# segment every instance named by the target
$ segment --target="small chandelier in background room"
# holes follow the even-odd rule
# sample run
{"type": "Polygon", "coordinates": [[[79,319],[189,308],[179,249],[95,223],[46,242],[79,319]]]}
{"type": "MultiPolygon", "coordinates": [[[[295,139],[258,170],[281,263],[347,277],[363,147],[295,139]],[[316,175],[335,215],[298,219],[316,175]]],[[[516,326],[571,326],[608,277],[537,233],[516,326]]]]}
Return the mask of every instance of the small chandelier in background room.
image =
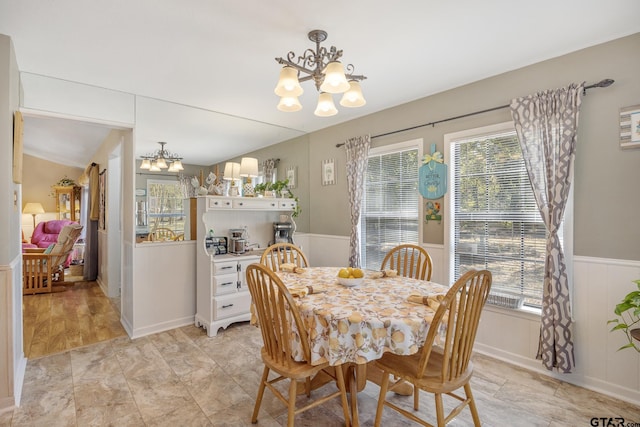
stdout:
{"type": "Polygon", "coordinates": [[[148,170],[153,172],[157,172],[163,169],[167,169],[168,172],[179,172],[185,169],[184,168],[181,162],[182,158],[178,154],[167,151],[164,147],[167,143],[165,142],[158,142],[161,146],[161,148],[150,154],[141,156],[142,161],[140,167],[140,169],[148,170]]]}
{"type": "Polygon", "coordinates": [[[317,44],[315,50],[307,49],[302,56],[296,57],[295,53],[291,51],[287,54],[287,58],[276,58],[277,62],[284,65],[280,73],[280,77],[274,92],[281,97],[277,107],[280,111],[290,112],[299,111],[302,107],[298,98],[303,92],[300,82],[313,80],[319,93],[318,103],[314,114],[323,117],[333,116],[338,112],[333,101],[332,94],[343,94],[339,104],[345,107],[359,107],[365,105],[366,101],[363,96],[359,82],[367,78],[362,75],[353,75],[353,64],[346,65],[347,74],[345,74],[345,68],[339,60],[342,55],[342,50],[338,50],[332,45],[329,50],[325,47],[320,47],[320,43],[327,39],[327,32],[320,30],[314,30],[308,33],[308,38],[317,44]]]}

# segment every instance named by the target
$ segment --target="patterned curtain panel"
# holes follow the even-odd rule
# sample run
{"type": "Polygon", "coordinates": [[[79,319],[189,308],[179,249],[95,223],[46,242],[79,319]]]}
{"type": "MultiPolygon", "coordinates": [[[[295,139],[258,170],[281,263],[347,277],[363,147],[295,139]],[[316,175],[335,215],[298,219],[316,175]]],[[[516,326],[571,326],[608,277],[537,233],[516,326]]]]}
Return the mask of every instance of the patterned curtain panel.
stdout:
{"type": "Polygon", "coordinates": [[[564,256],[558,235],[570,189],[575,154],[579,109],[584,88],[583,83],[579,85],[573,84],[566,88],[551,90],[512,100],[510,107],[538,208],[548,231],[547,238],[540,338],[537,358],[541,359],[546,369],[570,373],[575,366],[574,349],[572,338],[572,323],[567,275],[564,256]]]}
{"type": "Polygon", "coordinates": [[[364,184],[370,145],[370,136],[366,135],[349,139],[345,142],[346,154],[346,160],[347,184],[349,199],[351,224],[349,266],[356,267],[361,267],[359,225],[361,207],[364,191],[364,184]]]}

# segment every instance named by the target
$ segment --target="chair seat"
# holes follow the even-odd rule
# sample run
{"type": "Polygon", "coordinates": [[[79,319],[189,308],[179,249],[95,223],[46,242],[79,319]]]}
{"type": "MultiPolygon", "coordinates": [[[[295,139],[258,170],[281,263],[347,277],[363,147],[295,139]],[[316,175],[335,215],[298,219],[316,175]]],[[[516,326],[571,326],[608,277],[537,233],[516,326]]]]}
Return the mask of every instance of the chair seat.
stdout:
{"type": "Polygon", "coordinates": [[[467,383],[473,374],[473,364],[470,360],[466,370],[454,381],[443,381],[442,374],[442,369],[443,357],[441,352],[434,348],[427,364],[423,378],[418,378],[419,361],[421,356],[421,352],[408,356],[398,355],[390,353],[385,353],[382,358],[374,362],[377,367],[407,381],[417,385],[421,389],[431,392],[438,391],[438,392],[447,393],[457,389],[467,383]]]}
{"type": "Polygon", "coordinates": [[[261,356],[264,364],[272,370],[280,375],[295,379],[304,379],[314,375],[329,366],[328,362],[320,365],[311,365],[305,362],[297,362],[292,360],[286,371],[282,369],[282,363],[274,360],[268,353],[264,347],[261,351],[261,356]]]}

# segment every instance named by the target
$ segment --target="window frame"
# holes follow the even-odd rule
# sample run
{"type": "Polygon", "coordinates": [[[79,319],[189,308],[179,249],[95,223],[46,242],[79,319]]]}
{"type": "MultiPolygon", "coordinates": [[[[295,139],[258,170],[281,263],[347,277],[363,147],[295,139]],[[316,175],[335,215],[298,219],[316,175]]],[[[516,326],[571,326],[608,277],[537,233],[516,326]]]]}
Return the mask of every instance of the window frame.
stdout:
{"type": "MultiPolygon", "coordinates": [[[[151,193],[150,186],[155,185],[176,185],[180,191],[180,181],[167,179],[147,179],[146,184],[146,194],[145,198],[147,205],[147,224],[149,231],[153,231],[153,226],[152,215],[156,215],[151,213],[151,193]]],[[[177,221],[178,224],[182,220],[182,228],[178,227],[170,221],[170,225],[165,225],[161,224],[162,227],[169,228],[177,234],[184,232],[184,224],[186,220],[185,216],[187,215],[184,202],[184,197],[176,197],[175,200],[181,200],[182,206],[182,219],[177,221]]]]}
{"type": "MultiPolygon", "coordinates": [[[[422,138],[409,140],[377,147],[370,148],[367,159],[367,163],[370,157],[395,153],[401,151],[408,151],[413,149],[417,149],[419,162],[418,169],[421,164],[424,152],[423,147],[424,143],[422,138]]],[[[415,244],[422,245],[423,237],[423,230],[424,200],[422,196],[418,193],[418,216],[417,220],[418,224],[418,240],[415,244]]],[[[366,191],[362,200],[361,216],[358,223],[358,230],[360,237],[360,246],[362,252],[365,241],[363,238],[362,219],[366,205],[366,191]]],[[[362,267],[365,259],[364,253],[361,252],[362,267]]],[[[418,177],[418,170],[415,175],[418,177]]],[[[364,185],[367,185],[366,178],[364,185]]]]}
{"type": "MultiPolygon", "coordinates": [[[[447,267],[444,275],[446,283],[451,283],[455,280],[453,276],[454,266],[454,237],[455,215],[453,198],[455,193],[455,164],[452,157],[453,150],[456,142],[462,139],[479,138],[515,130],[514,122],[511,121],[450,133],[444,135],[444,161],[448,166],[448,190],[445,196],[445,206],[447,210],[443,218],[444,228],[444,239],[445,245],[444,260],[447,267]]],[[[571,304],[573,300],[573,205],[574,184],[572,185],[570,191],[565,211],[562,230],[562,241],[568,277],[571,304]]],[[[518,310],[529,312],[540,313],[540,308],[525,305],[518,310]]]]}

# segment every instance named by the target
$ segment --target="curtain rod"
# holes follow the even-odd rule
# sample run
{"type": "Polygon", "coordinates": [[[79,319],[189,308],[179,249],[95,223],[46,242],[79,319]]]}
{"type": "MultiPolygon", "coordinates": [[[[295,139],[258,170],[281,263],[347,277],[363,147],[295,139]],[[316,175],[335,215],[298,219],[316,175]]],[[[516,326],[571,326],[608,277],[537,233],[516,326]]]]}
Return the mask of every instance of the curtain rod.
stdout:
{"type": "Polygon", "coordinates": [[[137,172],[136,175],[140,175],[153,176],[157,177],[158,176],[162,176],[173,177],[177,179],[180,177],[177,175],[168,174],[156,173],[147,173],[137,172]]]}
{"type": "MultiPolygon", "coordinates": [[[[483,110],[473,112],[440,120],[393,131],[372,136],[371,139],[390,135],[427,126],[434,126],[438,124],[458,119],[498,110],[507,108],[511,105],[509,104],[499,106],[483,110]]],[[[614,83],[614,80],[610,79],[604,79],[596,83],[583,87],[583,94],[585,94],[588,89],[604,87],[608,87],[614,83]]],[[[338,148],[345,145],[345,143],[339,143],[335,145],[338,148]]]]}

